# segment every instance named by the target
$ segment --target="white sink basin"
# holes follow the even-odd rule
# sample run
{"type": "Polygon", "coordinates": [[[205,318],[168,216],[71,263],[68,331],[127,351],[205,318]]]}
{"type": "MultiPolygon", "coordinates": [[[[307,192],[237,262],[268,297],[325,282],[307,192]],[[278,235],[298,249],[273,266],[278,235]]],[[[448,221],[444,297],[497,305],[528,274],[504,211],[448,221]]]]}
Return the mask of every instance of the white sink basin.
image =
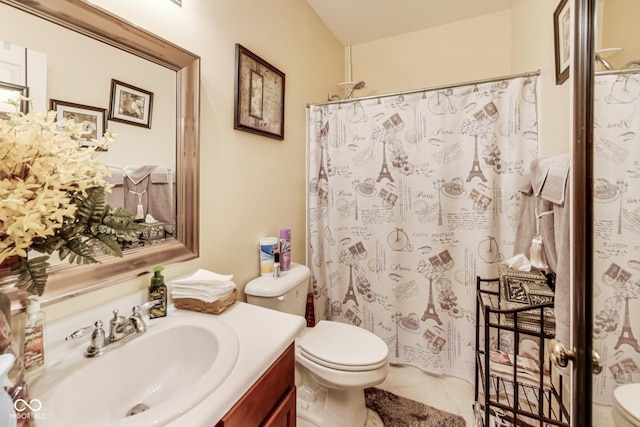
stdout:
{"type": "Polygon", "coordinates": [[[163,425],[180,416],[203,400],[223,383],[235,365],[238,355],[238,340],[234,331],[225,323],[213,316],[183,311],[172,311],[166,318],[147,321],[148,329],[146,333],[104,355],[91,359],[81,356],[89,340],[83,338],[82,347],[76,345],[48,367],[45,376],[33,385],[30,397],[39,399],[42,405],[38,413],[43,415],[38,420],[38,427],[47,426],[156,426],[163,425]],[[127,416],[131,410],[144,411],[127,416]]]}

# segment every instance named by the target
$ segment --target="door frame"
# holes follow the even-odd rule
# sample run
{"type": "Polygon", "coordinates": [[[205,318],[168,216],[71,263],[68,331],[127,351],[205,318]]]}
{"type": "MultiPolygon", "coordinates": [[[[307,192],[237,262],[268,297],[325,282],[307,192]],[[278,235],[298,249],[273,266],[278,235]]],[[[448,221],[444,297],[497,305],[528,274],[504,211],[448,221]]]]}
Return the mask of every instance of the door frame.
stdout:
{"type": "Polygon", "coordinates": [[[572,346],[575,356],[572,367],[571,418],[571,426],[592,426],[592,406],[593,379],[592,370],[593,292],[593,251],[592,234],[593,212],[593,100],[595,61],[595,0],[573,0],[574,12],[573,105],[572,186],[572,222],[572,245],[573,251],[571,272],[573,290],[572,307],[572,346]]]}

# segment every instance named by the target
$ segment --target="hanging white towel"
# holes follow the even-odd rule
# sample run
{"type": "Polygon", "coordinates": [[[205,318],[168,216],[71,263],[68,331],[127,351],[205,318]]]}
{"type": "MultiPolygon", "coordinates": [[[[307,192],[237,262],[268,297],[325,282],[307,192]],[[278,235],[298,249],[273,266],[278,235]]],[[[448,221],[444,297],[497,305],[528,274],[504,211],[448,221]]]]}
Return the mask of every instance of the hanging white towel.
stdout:
{"type": "Polygon", "coordinates": [[[560,205],[564,204],[565,187],[566,187],[569,174],[570,160],[568,153],[551,158],[552,162],[549,167],[544,185],[541,192],[541,198],[560,205]]]}

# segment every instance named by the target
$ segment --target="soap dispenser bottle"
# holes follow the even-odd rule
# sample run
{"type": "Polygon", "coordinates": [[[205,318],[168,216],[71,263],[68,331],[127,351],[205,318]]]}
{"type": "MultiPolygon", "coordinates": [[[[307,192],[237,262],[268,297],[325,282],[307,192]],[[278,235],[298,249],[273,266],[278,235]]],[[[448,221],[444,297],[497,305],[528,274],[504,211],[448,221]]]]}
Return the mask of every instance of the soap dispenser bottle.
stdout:
{"type": "Polygon", "coordinates": [[[154,268],[154,275],[151,279],[149,290],[149,301],[160,300],[161,302],[156,304],[150,308],[150,318],[154,318],[165,317],[167,314],[167,288],[164,282],[164,278],[162,274],[163,269],[162,265],[154,268]]]}
{"type": "Polygon", "coordinates": [[[26,310],[25,331],[24,348],[23,357],[26,381],[30,382],[42,374],[45,368],[44,347],[44,314],[40,309],[40,304],[36,296],[29,296],[26,310]]]}

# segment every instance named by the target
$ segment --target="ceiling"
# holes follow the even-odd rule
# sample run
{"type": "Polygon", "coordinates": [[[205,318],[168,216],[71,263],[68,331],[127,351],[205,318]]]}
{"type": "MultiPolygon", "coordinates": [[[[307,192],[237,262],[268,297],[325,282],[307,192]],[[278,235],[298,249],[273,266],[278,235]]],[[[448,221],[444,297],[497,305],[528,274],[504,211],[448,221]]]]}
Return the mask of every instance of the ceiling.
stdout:
{"type": "Polygon", "coordinates": [[[365,43],[371,41],[403,34],[503,10],[511,7],[512,0],[307,0],[312,7],[340,42],[344,45],[365,43]]]}

